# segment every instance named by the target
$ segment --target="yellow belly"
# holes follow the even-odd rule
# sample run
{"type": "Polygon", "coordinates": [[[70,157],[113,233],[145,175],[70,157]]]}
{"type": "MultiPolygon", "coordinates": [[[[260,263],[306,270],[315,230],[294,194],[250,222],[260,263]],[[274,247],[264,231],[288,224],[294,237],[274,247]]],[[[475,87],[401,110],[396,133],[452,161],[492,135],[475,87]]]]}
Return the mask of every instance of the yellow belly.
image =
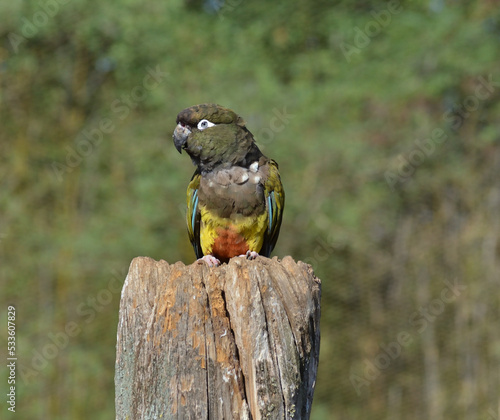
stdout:
{"type": "Polygon", "coordinates": [[[247,250],[252,251],[259,252],[262,248],[264,237],[268,222],[266,213],[256,217],[254,216],[245,217],[240,215],[235,215],[230,218],[221,218],[208,211],[204,206],[200,206],[201,219],[200,230],[200,237],[201,247],[204,255],[214,254],[214,250],[223,259],[228,259],[234,256],[244,254],[247,250]]]}

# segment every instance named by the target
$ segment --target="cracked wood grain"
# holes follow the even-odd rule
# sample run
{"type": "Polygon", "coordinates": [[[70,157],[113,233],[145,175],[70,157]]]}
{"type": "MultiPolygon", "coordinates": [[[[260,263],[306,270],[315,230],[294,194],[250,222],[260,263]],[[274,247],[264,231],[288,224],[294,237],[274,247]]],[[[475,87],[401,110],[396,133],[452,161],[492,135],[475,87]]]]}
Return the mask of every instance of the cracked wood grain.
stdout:
{"type": "Polygon", "coordinates": [[[310,414],[319,357],[320,281],[314,275],[310,266],[287,257],[282,260],[259,257],[253,261],[235,257],[228,263],[214,269],[197,263],[187,266],[179,262],[174,265],[139,256],[132,261],[122,292],[118,328],[115,379],[116,419],[308,419],[310,414]]]}

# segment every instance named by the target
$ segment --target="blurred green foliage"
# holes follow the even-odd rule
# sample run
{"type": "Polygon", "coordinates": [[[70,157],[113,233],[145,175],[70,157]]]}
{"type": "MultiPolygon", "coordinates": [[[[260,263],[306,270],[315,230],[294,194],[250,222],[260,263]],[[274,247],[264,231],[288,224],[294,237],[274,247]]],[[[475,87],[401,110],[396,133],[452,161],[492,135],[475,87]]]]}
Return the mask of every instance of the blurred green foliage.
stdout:
{"type": "MultiPolygon", "coordinates": [[[[184,226],[185,189],[194,169],[186,156],[179,156],[170,141],[177,113],[186,106],[212,101],[231,108],[244,117],[265,153],[278,160],[288,200],[276,256],[288,255],[311,263],[322,282],[321,356],[312,418],[316,420],[349,419],[498,419],[500,346],[498,281],[500,277],[500,12],[495,2],[435,0],[409,2],[291,0],[287,2],[196,0],[98,2],[94,0],[36,0],[1,3],[0,54],[0,280],[1,324],[6,325],[6,305],[16,305],[18,367],[17,410],[22,419],[108,419],[114,416],[114,364],[119,291],[132,258],[140,255],[188,263],[195,259],[184,226]]],[[[0,390],[7,391],[5,362],[0,365],[0,390]]]]}

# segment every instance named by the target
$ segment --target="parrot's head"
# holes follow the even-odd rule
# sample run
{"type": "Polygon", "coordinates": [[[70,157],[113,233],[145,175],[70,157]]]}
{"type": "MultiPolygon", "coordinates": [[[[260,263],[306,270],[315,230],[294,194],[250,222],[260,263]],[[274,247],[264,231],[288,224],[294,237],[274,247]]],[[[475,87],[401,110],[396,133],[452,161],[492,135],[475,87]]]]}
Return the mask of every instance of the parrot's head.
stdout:
{"type": "Polygon", "coordinates": [[[191,158],[194,164],[203,172],[208,172],[218,167],[229,167],[233,165],[246,166],[259,159],[262,154],[256,145],[253,136],[245,126],[244,120],[233,111],[216,104],[203,104],[190,107],[180,112],[177,117],[177,125],[173,134],[174,144],[179,153],[184,149],[191,158]]]}

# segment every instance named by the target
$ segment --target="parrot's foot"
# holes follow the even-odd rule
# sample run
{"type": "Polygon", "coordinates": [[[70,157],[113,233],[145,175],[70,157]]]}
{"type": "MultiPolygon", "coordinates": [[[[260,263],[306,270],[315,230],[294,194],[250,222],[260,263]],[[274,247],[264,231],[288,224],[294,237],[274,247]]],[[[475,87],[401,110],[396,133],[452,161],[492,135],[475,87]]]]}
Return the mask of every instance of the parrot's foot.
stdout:
{"type": "Polygon", "coordinates": [[[210,267],[216,267],[220,265],[220,261],[218,259],[211,255],[206,255],[196,261],[199,263],[203,263],[204,262],[210,267]]]}
{"type": "Polygon", "coordinates": [[[259,255],[257,252],[248,250],[246,253],[246,254],[239,255],[239,257],[244,257],[250,260],[252,260],[256,259],[259,255]]]}

